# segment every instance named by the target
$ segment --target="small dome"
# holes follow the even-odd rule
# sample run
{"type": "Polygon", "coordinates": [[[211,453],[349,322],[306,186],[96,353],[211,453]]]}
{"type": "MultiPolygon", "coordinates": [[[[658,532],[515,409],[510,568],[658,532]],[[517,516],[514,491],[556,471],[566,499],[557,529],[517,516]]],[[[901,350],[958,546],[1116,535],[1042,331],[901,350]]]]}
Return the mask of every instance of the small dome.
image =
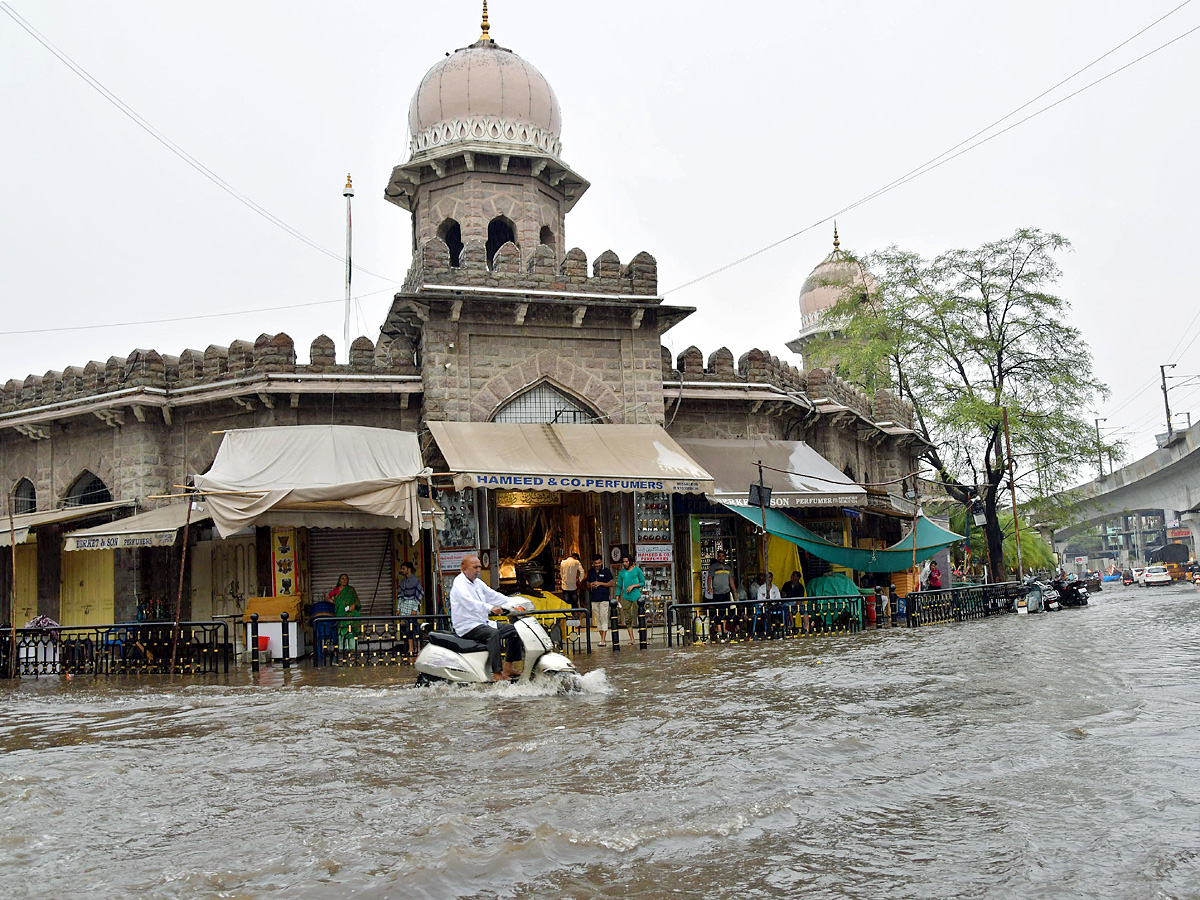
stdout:
{"type": "Polygon", "coordinates": [[[449,144],[465,142],[482,142],[525,147],[557,156],[561,153],[560,133],[561,119],[559,104],[553,89],[537,69],[518,55],[488,39],[481,40],[441,60],[426,73],[412,98],[409,109],[410,151],[412,157],[425,154],[449,144]]]}
{"type": "Polygon", "coordinates": [[[833,251],[815,267],[802,285],[799,301],[802,315],[802,322],[806,325],[812,322],[815,315],[836,305],[843,297],[848,287],[864,287],[869,294],[877,290],[877,282],[861,265],[848,254],[840,250],[840,244],[835,226],[833,251]]]}

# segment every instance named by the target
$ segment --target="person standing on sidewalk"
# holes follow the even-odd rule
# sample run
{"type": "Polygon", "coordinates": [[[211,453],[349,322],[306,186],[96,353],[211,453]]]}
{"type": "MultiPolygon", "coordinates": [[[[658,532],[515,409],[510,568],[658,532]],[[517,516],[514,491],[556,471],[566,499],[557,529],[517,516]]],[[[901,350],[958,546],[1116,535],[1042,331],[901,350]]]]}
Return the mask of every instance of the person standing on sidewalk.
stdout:
{"type": "Polygon", "coordinates": [[[571,552],[560,562],[560,569],[563,599],[570,607],[575,608],[579,606],[579,583],[584,577],[584,571],[577,553],[571,552]]]}
{"type": "Polygon", "coordinates": [[[614,576],[611,570],[603,565],[603,557],[598,554],[592,557],[591,567],[586,575],[592,617],[599,634],[599,647],[606,647],[606,636],[610,626],[610,617],[611,607],[610,603],[611,591],[614,584],[614,576]]]}
{"type": "Polygon", "coordinates": [[[628,631],[631,644],[635,643],[633,624],[637,617],[641,599],[641,592],[645,585],[645,579],[642,569],[634,564],[634,560],[631,556],[627,555],[622,558],[622,568],[617,577],[618,598],[623,618],[628,631]]]}

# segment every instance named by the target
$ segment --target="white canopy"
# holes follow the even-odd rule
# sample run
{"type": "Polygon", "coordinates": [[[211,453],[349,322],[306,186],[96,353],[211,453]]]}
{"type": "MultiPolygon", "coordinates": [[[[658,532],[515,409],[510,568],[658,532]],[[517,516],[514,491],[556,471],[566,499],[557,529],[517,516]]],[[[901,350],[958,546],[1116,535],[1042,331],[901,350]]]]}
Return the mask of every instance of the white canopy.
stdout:
{"type": "Polygon", "coordinates": [[[713,491],[712,477],[680,448],[661,426],[614,424],[534,424],[431,421],[427,424],[454,475],[455,488],[532,489],[559,491],[614,492],[660,491],[686,493],[704,493],[713,491]]]}
{"type": "Polygon", "coordinates": [[[196,524],[211,518],[200,505],[193,505],[189,519],[187,503],[176,503],[150,510],[105,524],[73,531],[65,535],[64,546],[65,551],[77,551],[175,546],[180,529],[187,523],[196,524]]]}
{"type": "Polygon", "coordinates": [[[763,464],[763,483],[772,490],[771,506],[789,508],[817,506],[864,506],[867,492],[804,442],[763,439],[746,440],[724,439],[680,439],[680,446],[714,475],[715,489],[711,495],[715,501],[728,506],[747,506],[750,483],[759,480],[758,462],[763,464]]]}
{"type": "Polygon", "coordinates": [[[206,492],[205,505],[222,537],[253,524],[271,510],[356,511],[391,518],[396,526],[409,531],[415,544],[421,522],[417,480],[431,474],[422,461],[416,433],[356,426],[332,425],[267,427],[226,431],[210,472],[195,477],[195,486],[206,492]]]}

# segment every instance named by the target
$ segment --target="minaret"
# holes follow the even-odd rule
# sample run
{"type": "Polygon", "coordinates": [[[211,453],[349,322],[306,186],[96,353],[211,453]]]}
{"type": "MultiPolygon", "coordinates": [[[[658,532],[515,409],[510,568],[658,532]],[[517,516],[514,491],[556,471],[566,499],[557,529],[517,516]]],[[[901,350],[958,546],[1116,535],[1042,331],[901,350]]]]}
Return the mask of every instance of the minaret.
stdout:
{"type": "Polygon", "coordinates": [[[523,265],[540,245],[549,246],[560,261],[565,250],[565,216],[590,185],[561,160],[561,113],[551,85],[531,63],[491,39],[487,5],[484,1],[479,40],[443,58],[427,72],[413,96],[409,110],[410,147],[407,160],[394,168],[384,197],[413,213],[413,252],[436,237],[449,247],[451,267],[458,265],[459,254],[475,241],[483,243],[489,267],[498,248],[509,241],[517,245],[523,265]]]}

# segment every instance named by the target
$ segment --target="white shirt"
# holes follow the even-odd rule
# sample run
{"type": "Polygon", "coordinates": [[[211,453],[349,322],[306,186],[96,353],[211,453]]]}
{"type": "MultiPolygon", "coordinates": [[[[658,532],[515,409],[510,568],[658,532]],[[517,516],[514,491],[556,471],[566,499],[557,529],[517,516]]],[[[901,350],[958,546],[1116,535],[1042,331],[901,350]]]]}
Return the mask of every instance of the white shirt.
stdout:
{"type": "Polygon", "coordinates": [[[453,581],[450,596],[450,610],[453,629],[457,635],[463,636],[479,625],[486,625],[495,629],[498,625],[488,618],[492,608],[507,602],[509,598],[492,589],[479,578],[472,581],[461,571],[453,581]]]}
{"type": "Polygon", "coordinates": [[[767,584],[759,585],[757,592],[757,600],[761,601],[782,599],[778,586],[771,584],[770,586],[769,597],[767,591],[767,584]]]}
{"type": "Polygon", "coordinates": [[[576,591],[578,588],[578,584],[584,575],[584,571],[580,562],[572,557],[567,557],[560,564],[563,589],[565,591],[576,591]]]}

